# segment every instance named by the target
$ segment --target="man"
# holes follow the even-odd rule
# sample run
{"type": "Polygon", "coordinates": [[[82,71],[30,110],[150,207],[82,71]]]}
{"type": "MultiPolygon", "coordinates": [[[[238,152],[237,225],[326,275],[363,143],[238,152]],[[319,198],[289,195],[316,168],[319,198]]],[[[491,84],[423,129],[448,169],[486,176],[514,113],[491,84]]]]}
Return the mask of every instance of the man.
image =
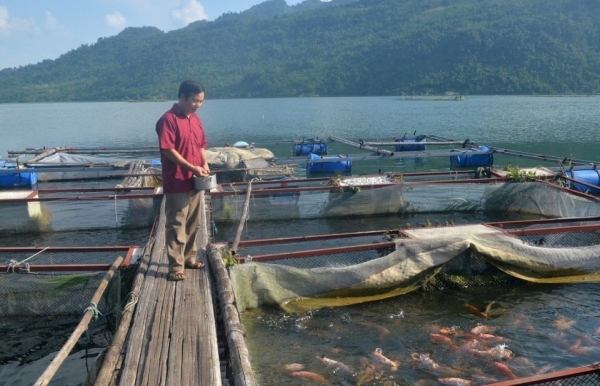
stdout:
{"type": "Polygon", "coordinates": [[[169,263],[169,280],[179,281],[185,279],[184,269],[201,269],[204,263],[196,261],[197,250],[195,241],[198,229],[200,216],[200,192],[193,189],[193,176],[207,176],[210,172],[205,151],[207,143],[201,120],[196,114],[196,110],[203,104],[205,93],[202,85],[191,80],[186,80],[180,86],[178,96],[178,102],[158,120],[156,126],[161,154],[162,173],[166,221],[165,230],[167,255],[169,263]]]}

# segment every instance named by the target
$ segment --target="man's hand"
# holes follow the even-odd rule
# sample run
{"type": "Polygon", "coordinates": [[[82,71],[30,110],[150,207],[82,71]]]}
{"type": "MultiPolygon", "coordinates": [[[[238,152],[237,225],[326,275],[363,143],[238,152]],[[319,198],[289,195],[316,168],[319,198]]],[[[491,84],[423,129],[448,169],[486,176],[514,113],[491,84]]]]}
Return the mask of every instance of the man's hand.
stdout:
{"type": "Polygon", "coordinates": [[[194,175],[195,176],[208,176],[209,174],[209,173],[206,169],[201,166],[194,166],[192,172],[194,175]]]}

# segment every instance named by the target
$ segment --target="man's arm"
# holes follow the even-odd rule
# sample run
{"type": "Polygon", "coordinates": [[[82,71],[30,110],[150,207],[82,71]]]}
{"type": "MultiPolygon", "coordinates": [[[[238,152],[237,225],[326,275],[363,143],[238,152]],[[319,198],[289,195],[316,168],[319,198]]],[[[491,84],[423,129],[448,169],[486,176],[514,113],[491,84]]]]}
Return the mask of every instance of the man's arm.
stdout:
{"type": "MultiPolygon", "coordinates": [[[[178,152],[174,149],[162,149],[161,152],[168,158],[175,163],[183,168],[192,172],[196,176],[207,176],[209,172],[207,171],[208,167],[206,159],[205,154],[203,159],[206,164],[206,168],[202,166],[198,165],[194,165],[189,162],[178,152]]],[[[204,149],[201,150],[204,151],[204,149]]]]}

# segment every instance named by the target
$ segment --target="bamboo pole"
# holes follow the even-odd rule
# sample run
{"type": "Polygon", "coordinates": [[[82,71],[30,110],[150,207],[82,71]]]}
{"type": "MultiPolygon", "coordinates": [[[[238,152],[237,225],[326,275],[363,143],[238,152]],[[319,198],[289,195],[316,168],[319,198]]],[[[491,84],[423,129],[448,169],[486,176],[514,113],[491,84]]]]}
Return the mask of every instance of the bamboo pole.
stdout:
{"type": "MultiPolygon", "coordinates": [[[[445,141],[437,142],[439,141],[431,142],[424,142],[426,141],[418,142],[370,142],[364,141],[362,145],[373,146],[412,146],[417,147],[415,146],[434,145],[462,145],[465,141],[445,141]]],[[[467,144],[472,145],[472,142],[467,144]]]]}
{"type": "MultiPolygon", "coordinates": [[[[37,380],[33,386],[44,386],[49,384],[52,378],[58,370],[61,365],[67,357],[81,336],[86,330],[91,320],[93,312],[86,310],[82,319],[63,347],[61,349],[44,372],[37,380]]],[[[117,269],[118,269],[124,258],[120,255],[112,265],[109,271],[105,275],[103,279],[92,298],[91,303],[96,304],[99,302],[107,286],[117,269]]]]}
{"type": "Polygon", "coordinates": [[[387,155],[392,155],[395,154],[391,151],[383,149],[373,147],[366,145],[363,143],[359,143],[348,140],[341,138],[332,136],[330,139],[341,143],[361,149],[372,151],[378,154],[387,155]]]}
{"type": "Polygon", "coordinates": [[[251,194],[252,186],[252,181],[249,181],[247,185],[246,195],[239,224],[234,242],[232,246],[232,251],[236,251],[241,238],[241,235],[244,227],[244,223],[246,219],[249,207],[249,203],[251,194]]]}
{"type": "Polygon", "coordinates": [[[503,154],[525,158],[547,161],[566,161],[570,162],[575,165],[588,165],[593,166],[597,164],[597,161],[590,161],[571,158],[567,158],[548,155],[539,154],[506,149],[501,148],[491,147],[491,149],[494,153],[503,154]]]}
{"type": "MultiPolygon", "coordinates": [[[[123,311],[119,325],[111,343],[106,352],[99,372],[96,377],[93,385],[104,386],[114,384],[116,366],[120,358],[123,345],[129,331],[135,308],[133,306],[123,311]]],[[[144,253],[135,277],[130,293],[137,297],[143,284],[144,278],[148,269],[150,257],[150,253],[144,253]]],[[[146,247],[147,250],[153,250],[155,243],[154,238],[146,247]]]]}

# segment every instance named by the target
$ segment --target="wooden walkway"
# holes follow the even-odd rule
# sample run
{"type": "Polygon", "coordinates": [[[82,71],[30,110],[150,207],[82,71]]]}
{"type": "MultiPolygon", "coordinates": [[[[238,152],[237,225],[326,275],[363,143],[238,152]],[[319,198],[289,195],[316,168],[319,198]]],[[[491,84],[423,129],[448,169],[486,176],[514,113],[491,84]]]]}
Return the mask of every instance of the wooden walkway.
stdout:
{"type": "Polygon", "coordinates": [[[138,271],[138,276],[143,275],[139,291],[133,290],[138,296],[137,304],[125,342],[120,350],[120,359],[111,371],[110,381],[97,379],[95,384],[132,386],[136,385],[221,386],[222,380],[217,342],[213,287],[204,247],[209,241],[205,203],[203,197],[201,211],[203,215],[197,241],[199,247],[198,260],[205,262],[205,268],[198,270],[185,270],[186,280],[177,282],[167,281],[168,265],[166,254],[164,225],[165,220],[163,203],[152,247],[145,254],[138,271]]]}

